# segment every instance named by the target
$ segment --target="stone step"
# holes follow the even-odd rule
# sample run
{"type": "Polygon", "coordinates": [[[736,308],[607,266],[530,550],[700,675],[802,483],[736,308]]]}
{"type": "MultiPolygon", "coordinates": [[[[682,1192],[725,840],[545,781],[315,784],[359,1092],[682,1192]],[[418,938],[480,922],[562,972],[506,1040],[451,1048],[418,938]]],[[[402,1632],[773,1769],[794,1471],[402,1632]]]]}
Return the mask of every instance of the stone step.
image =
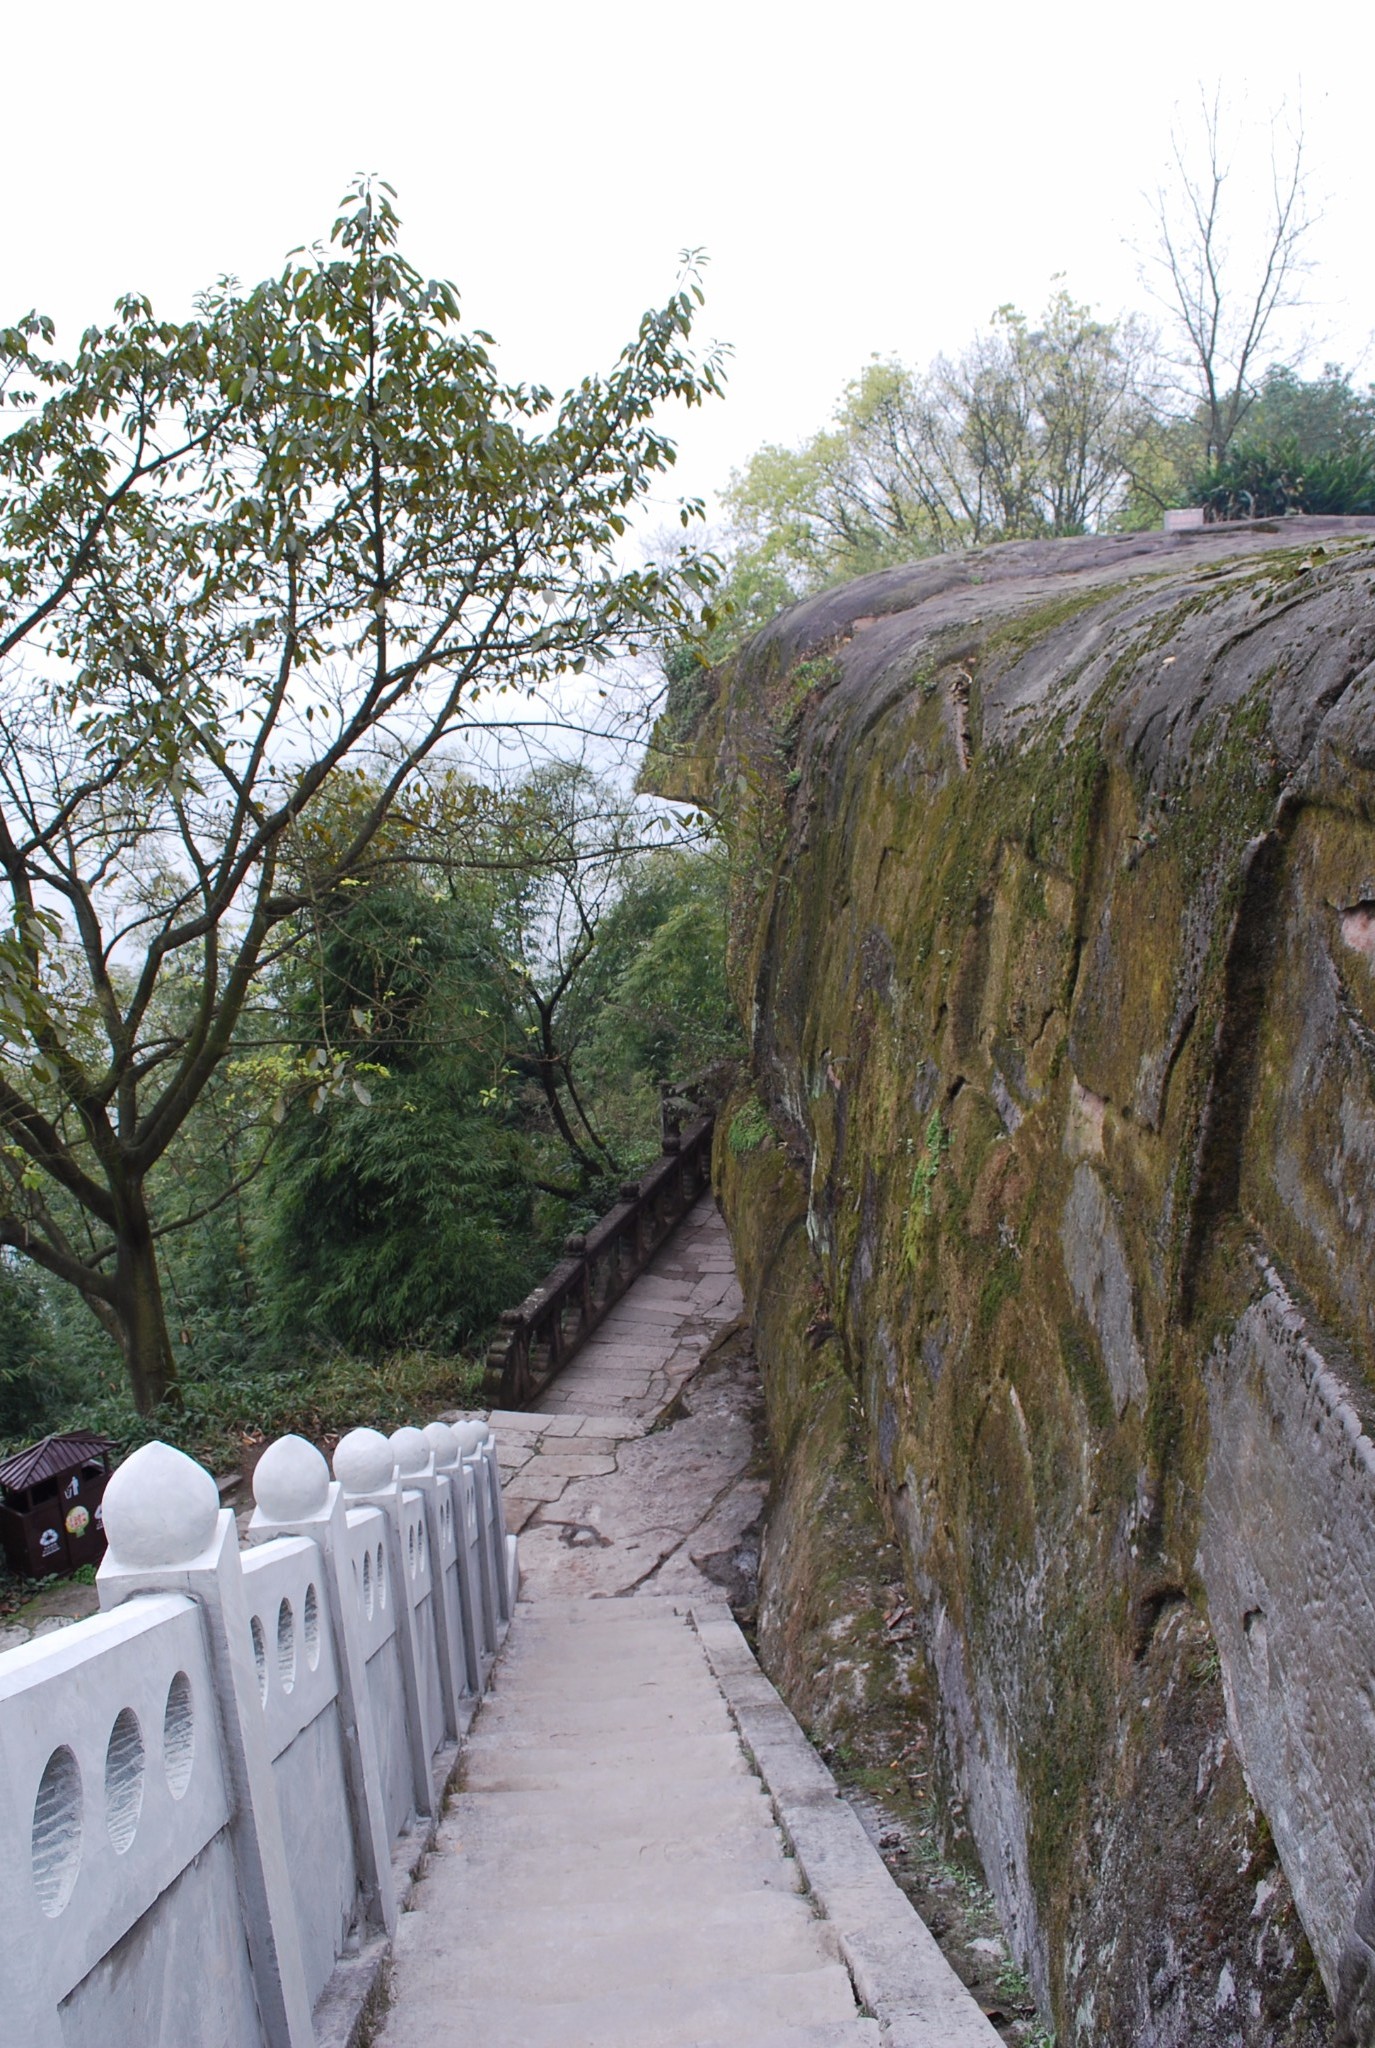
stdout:
{"type": "Polygon", "coordinates": [[[645,1737],[588,1735],[574,1747],[551,1748],[547,1738],[521,1740],[513,1730],[500,1739],[471,1745],[467,1753],[462,1786],[470,1793],[511,1790],[582,1789],[587,1796],[597,1797],[599,1784],[610,1774],[633,1772],[637,1777],[656,1776],[660,1782],[699,1783],[719,1778],[752,1777],[749,1766],[734,1736],[724,1730],[708,1735],[645,1737]]]}
{"type": "Polygon", "coordinates": [[[499,1690],[493,1689],[492,1698],[496,1701],[518,1690],[522,1699],[545,1696],[599,1699],[616,1696],[617,1685],[623,1694],[638,1695],[647,1689],[670,1687],[689,1696],[695,1691],[707,1696],[717,1691],[700,1649],[668,1639],[658,1647],[636,1642],[621,1648],[615,1643],[570,1646],[567,1650],[547,1644],[525,1646],[502,1671],[499,1690]]]}
{"type": "MultiPolygon", "coordinates": [[[[466,2000],[509,1999],[518,1985],[520,2002],[535,2006],[604,1999],[655,1989],[666,1995],[723,1980],[804,1975],[828,1968],[838,1961],[838,1947],[795,1895],[776,1894],[773,1905],[796,1908],[801,1919],[775,1912],[738,1910],[728,1918],[697,1912],[688,1917],[668,1899],[634,1916],[623,1906],[621,1927],[599,1927],[556,1910],[524,1911],[515,1899],[506,1917],[465,1915],[460,1995],[466,2000]]],[[[411,1926],[424,1916],[414,1911],[401,1922],[408,1940],[431,1941],[431,1929],[411,1926]]]]}
{"type": "Polygon", "coordinates": [[[493,1898],[519,1900],[526,1909],[580,1907],[593,1898],[606,1907],[670,1901],[687,1914],[705,1903],[750,1898],[762,1892],[799,1897],[802,1882],[795,1862],[783,1854],[780,1842],[752,1830],[691,1841],[627,1835],[566,1848],[554,1859],[536,1830],[515,1841],[509,1833],[480,1842],[471,1839],[466,1828],[459,1838],[461,1846],[444,1850],[465,1864],[463,1881],[475,1908],[493,1898]]]}
{"type": "Polygon", "coordinates": [[[725,1810],[715,1803],[699,1810],[690,1802],[668,1815],[651,1802],[608,1809],[603,1801],[571,1800],[558,1815],[541,1815],[541,1796],[534,1796],[518,1807],[519,1794],[498,1799],[480,1794],[470,1800],[462,1794],[453,1807],[458,1838],[470,1859],[480,1854],[489,1861],[500,1857],[503,1843],[514,1849],[543,1846],[568,1858],[603,1854],[625,1843],[641,1842],[645,1858],[685,1859],[711,1854],[712,1844],[719,1844],[724,1855],[732,1850],[767,1850],[775,1856],[783,1854],[781,1838],[773,1829],[768,1802],[761,1797],[757,1806],[725,1810]]]}
{"type": "Polygon", "coordinates": [[[520,1599],[517,1603],[517,1618],[522,1621],[561,1621],[569,1625],[591,1628],[603,1625],[632,1625],[638,1622],[673,1618],[686,1629],[689,1625],[672,1600],[663,1596],[589,1598],[585,1596],[541,1596],[533,1600],[520,1599]]]}
{"type": "Polygon", "coordinates": [[[552,1790],[461,1793],[456,1803],[474,1840],[478,1829],[509,1830],[513,1838],[541,1824],[548,1841],[579,1840],[593,1823],[601,1837],[626,1832],[685,1841],[736,1829],[772,1830],[772,1805],[753,1777],[667,1787],[653,1774],[639,1780],[625,1778],[597,1790],[594,1807],[590,1793],[581,1787],[552,1790]]]}
{"type": "MultiPolygon", "coordinates": [[[[638,1678],[634,1670],[624,1666],[568,1671],[534,1665],[520,1673],[520,1693],[522,1700],[528,1699],[615,1703],[635,1700],[650,1708],[657,1698],[668,1701],[682,1697],[685,1684],[690,1688],[693,1681],[681,1670],[656,1674],[648,1671],[638,1678]]],[[[509,1682],[492,1696],[499,1700],[513,1689],[509,1682]]]]}
{"type": "Polygon", "coordinates": [[[854,2023],[855,2009],[849,1978],[841,1966],[829,1963],[804,1973],[758,1974],[702,1984],[666,1987],[537,2005],[514,1997],[471,2000],[465,1993],[462,1965],[455,1959],[440,1972],[420,1974],[417,1957],[409,1960],[404,2032],[395,2014],[380,2037],[379,2048],[439,2048],[439,2043],[481,2042],[483,2048],[709,2048],[755,2048],[770,2032],[787,2042],[789,2029],[854,2023]]]}
{"type": "MultiPolygon", "coordinates": [[[[877,2022],[871,2019],[852,2020],[765,2030],[750,2037],[748,2048],[881,2048],[881,2031],[877,2022]]],[[[744,2044],[734,2039],[704,2042],[701,2048],[744,2048],[744,2044]]]]}
{"type": "Polygon", "coordinates": [[[563,1631],[589,1637],[619,1629],[639,1630],[652,1629],[676,1630],[690,1637],[693,1633],[689,1620],[667,1599],[621,1601],[609,1598],[584,1601],[582,1611],[561,1609],[548,1602],[530,1606],[518,1602],[518,1617],[535,1633],[563,1631]]]}
{"type": "Polygon", "coordinates": [[[676,1642],[701,1649],[699,1639],[689,1621],[664,1597],[657,1601],[637,1603],[635,1608],[620,1614],[612,1600],[588,1602],[596,1611],[590,1619],[541,1610],[529,1612],[518,1606],[516,1619],[521,1623],[519,1640],[546,1641],[554,1646],[642,1641],[648,1647],[657,1642],[676,1642]]]}
{"type": "Polygon", "coordinates": [[[730,1725],[720,1695],[698,1697],[685,1703],[680,1697],[648,1702],[637,1699],[582,1701],[549,1696],[536,1703],[490,1694],[470,1741],[469,1753],[500,1740],[544,1741],[571,1745],[601,1737],[612,1740],[623,1734],[663,1741],[717,1733],[730,1725]]]}
{"type": "MultiPolygon", "coordinates": [[[[630,1758],[617,1774],[617,1787],[603,1786],[598,1790],[599,1811],[609,1816],[623,1811],[643,1817],[654,1815],[677,1822],[682,1815],[705,1811],[709,1804],[721,1816],[767,1813],[771,1810],[759,1779],[747,1769],[730,1771],[720,1768],[682,1780],[665,1771],[651,1758],[643,1763],[630,1758]]],[[[550,1817],[583,1813],[592,1789],[585,1778],[579,1778],[572,1760],[578,1752],[565,1750],[551,1772],[567,1782],[547,1788],[517,1779],[503,1787],[463,1782],[462,1791],[498,1804],[512,1816],[519,1816],[538,1799],[550,1817]]],[[[502,1758],[496,1746],[473,1755],[474,1770],[500,1771],[502,1758]]],[[[590,1776],[605,1776],[593,1766],[590,1776]]]]}
{"type": "Polygon", "coordinates": [[[650,1669],[667,1662],[687,1668],[695,1661],[705,1669],[705,1659],[699,1643],[683,1623],[669,1618],[664,1621],[637,1619],[633,1624],[581,1627],[568,1623],[537,1621],[522,1624],[519,1637],[513,1644],[509,1670],[546,1660],[560,1668],[598,1665],[610,1660],[627,1665],[637,1661],[650,1669]]]}
{"type": "MultiPolygon", "coordinates": [[[[521,1892],[463,1905],[464,1954],[501,1946],[513,1924],[522,1927],[521,1941],[541,1946],[553,1935],[563,1936],[572,1947],[597,1939],[616,1939],[642,1934],[652,1940],[665,1931],[680,1931],[684,1924],[683,1901],[676,1892],[646,1892],[642,1886],[629,1896],[611,1898],[586,1894],[552,1904],[533,1901],[521,1892]]],[[[817,1920],[811,1899],[796,1891],[760,1887],[719,1893],[693,1904],[692,1926],[699,1934],[731,1936],[737,1929],[806,1931],[813,1938],[820,1934],[830,1951],[833,1938],[825,1923],[817,1920]]],[[[423,1926],[427,1908],[423,1892],[416,1911],[406,1916],[401,1926],[423,1926]]]]}

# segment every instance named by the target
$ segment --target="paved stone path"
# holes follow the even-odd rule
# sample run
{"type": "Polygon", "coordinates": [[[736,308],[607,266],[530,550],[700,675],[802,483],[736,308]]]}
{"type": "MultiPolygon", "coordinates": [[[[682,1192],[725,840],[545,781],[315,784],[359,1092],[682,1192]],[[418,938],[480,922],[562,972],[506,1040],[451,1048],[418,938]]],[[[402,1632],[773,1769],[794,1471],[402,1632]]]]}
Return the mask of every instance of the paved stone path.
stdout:
{"type": "Polygon", "coordinates": [[[661,1414],[696,1367],[706,1346],[744,1310],[727,1231],[710,1193],[700,1199],[665,1246],[551,1386],[539,1404],[542,1414],[604,1417],[612,1414],[648,1422],[661,1414]]]}
{"type": "Polygon", "coordinates": [[[521,1529],[521,1600],[489,1694],[468,1737],[462,1783],[397,1938],[390,2007],[377,2048],[876,2048],[988,2048],[999,2040],[900,1891],[747,1647],[718,1583],[759,1519],[765,1484],[753,1471],[752,1385],[729,1339],[741,1306],[724,1228],[707,1197],[551,1389],[537,1414],[494,1413],[510,1525],[521,1529]]]}

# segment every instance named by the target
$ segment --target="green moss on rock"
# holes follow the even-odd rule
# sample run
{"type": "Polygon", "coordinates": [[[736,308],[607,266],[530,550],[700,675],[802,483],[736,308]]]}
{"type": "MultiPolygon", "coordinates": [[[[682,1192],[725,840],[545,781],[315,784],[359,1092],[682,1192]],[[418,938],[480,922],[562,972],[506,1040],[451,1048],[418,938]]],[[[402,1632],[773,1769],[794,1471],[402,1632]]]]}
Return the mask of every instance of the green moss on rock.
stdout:
{"type": "Polygon", "coordinates": [[[896,1542],[919,1631],[908,1683],[913,1717],[939,1733],[934,1769],[983,1861],[1016,1953],[1065,2042],[1321,2044],[1330,2023],[1289,1889],[1228,1737],[1221,1668],[1196,1567],[1208,1446],[1207,1359],[1257,1291],[1256,1248],[1281,1261],[1320,1312],[1375,1407],[1375,965],[1362,949],[1375,896],[1375,547],[1359,533],[1315,569],[1284,533],[1029,544],[887,572],[786,615],[716,679],[693,773],[725,816],[740,869],[730,963],[772,1140],[744,1143],[757,1111],[742,1099],[724,1114],[716,1164],[765,1378],[777,1479],[765,1552],[760,1632],[766,1662],[811,1727],[833,1733],[864,1710],[863,1645],[878,1626],[851,1560],[865,1544],[896,1542]]]}

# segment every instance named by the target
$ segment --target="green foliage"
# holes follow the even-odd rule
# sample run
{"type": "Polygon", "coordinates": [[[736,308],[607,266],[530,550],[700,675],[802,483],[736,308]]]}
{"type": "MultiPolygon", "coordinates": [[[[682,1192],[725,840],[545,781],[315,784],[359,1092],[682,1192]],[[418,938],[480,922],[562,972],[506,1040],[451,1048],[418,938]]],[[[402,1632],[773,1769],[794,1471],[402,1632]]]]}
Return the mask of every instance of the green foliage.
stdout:
{"type": "Polygon", "coordinates": [[[1304,380],[1290,367],[1271,367],[1257,389],[1243,394],[1223,457],[1210,465],[1204,458],[1208,423],[1202,414],[1159,426],[1142,456],[1122,524],[1154,525],[1163,506],[1203,505],[1214,518],[1276,517],[1295,512],[1342,515],[1375,511],[1375,387],[1360,392],[1340,367],[1329,363],[1319,377],[1304,380]]]}
{"type": "Polygon", "coordinates": [[[73,1377],[56,1346],[43,1290],[33,1270],[9,1257],[0,1256],[0,1440],[19,1440],[44,1433],[49,1419],[73,1391],[73,1377]]]}
{"type": "Polygon", "coordinates": [[[724,591],[740,585],[791,597],[941,549],[1013,537],[1076,534],[1104,524],[1122,502],[1152,421],[1147,335],[1134,317],[1104,323],[1059,289],[1035,324],[1013,306],[1004,306],[958,358],[940,357],[922,373],[876,358],[845,389],[830,427],[793,450],[767,444],[734,476],[724,497],[736,529],[724,591]]]}
{"type": "Polygon", "coordinates": [[[730,1150],[736,1156],[746,1155],[775,1138],[776,1133],[763,1104],[756,1095],[752,1097],[735,1113],[727,1133],[727,1143],[730,1150]]]}
{"type": "Polygon", "coordinates": [[[953,1142],[937,1106],[931,1112],[924,1131],[922,1148],[913,1171],[908,1209],[903,1232],[903,1261],[910,1267],[915,1266],[926,1224],[932,1214],[934,1191],[942,1160],[953,1142]]]}
{"type": "Polygon", "coordinates": [[[346,1091],[291,1105],[264,1180],[262,1266],[270,1326],[285,1341],[380,1354],[403,1343],[427,1343],[451,1350],[524,1292],[538,1263],[523,1145],[508,1113],[506,1060],[515,1032],[500,968],[489,940],[460,903],[442,901],[411,885],[391,882],[343,901],[322,932],[315,969],[294,998],[300,1022],[318,1021],[324,1044],[345,1051],[354,1082],[346,1091]]]}
{"type": "Polygon", "coordinates": [[[1375,449],[1375,386],[1359,392],[1339,365],[1329,363],[1318,378],[1302,379],[1291,368],[1274,368],[1267,374],[1243,422],[1243,439],[1252,446],[1293,445],[1300,466],[1320,459],[1372,454],[1375,449]]]}
{"type": "MultiPolygon", "coordinates": [[[[568,1155],[542,1108],[516,950],[528,948],[532,972],[550,944],[551,871],[576,888],[574,928],[591,942],[578,953],[559,1027],[582,1102],[628,1161],[658,1151],[659,1083],[678,1081],[738,1051],[738,1032],[723,981],[725,868],[720,850],[678,846],[644,852],[622,828],[614,794],[574,778],[588,815],[554,801],[568,778],[547,785],[449,806],[426,824],[427,860],[382,867],[370,887],[340,888],[317,905],[253,1017],[257,1040],[235,1044],[158,1168],[158,1208],[201,1220],[162,1241],[161,1265],[180,1380],[180,1407],[141,1421],[129,1401],[119,1349],[67,1289],[48,1289],[27,1265],[12,1270],[37,1319],[21,1400],[0,1414],[0,1437],[14,1441],[74,1421],[103,1428],[128,1447],[154,1432],[225,1465],[244,1434],[302,1428],[315,1435],[375,1417],[389,1425],[477,1390],[459,1352],[539,1277],[567,1229],[587,1227],[607,1192],[597,1177],[557,1198],[540,1184],[567,1171],[568,1155]],[[239,1170],[267,1130],[276,1140],[261,1176],[239,1170]],[[603,903],[579,862],[597,869],[609,852],[610,889],[603,903]]],[[[408,842],[389,827],[383,853],[408,842]]]]}
{"type": "Polygon", "coordinates": [[[914,1170],[911,1193],[914,1206],[918,1207],[925,1218],[932,1214],[932,1193],[939,1169],[940,1161],[952,1141],[938,1109],[933,1109],[926,1125],[922,1152],[914,1170]]]}
{"type": "Polygon", "coordinates": [[[597,1121],[623,1157],[644,1157],[658,1147],[657,1111],[661,1086],[681,1085],[721,1061],[739,1057],[743,1042],[725,978],[727,864],[722,848],[668,849],[639,856],[599,930],[596,944],[570,1010],[569,1030],[577,1051],[577,1071],[597,1121]]]}
{"type": "MultiPolygon", "coordinates": [[[[157,1252],[167,1156],[231,1050],[273,964],[339,888],[371,882],[400,801],[482,690],[530,692],[656,638],[703,603],[715,569],[685,549],[666,568],[625,569],[619,552],[631,511],[675,459],[660,420],[667,401],[696,405],[720,389],[719,358],[697,359],[689,340],[702,295],[691,266],[664,305],[648,312],[608,375],[587,377],[564,396],[499,377],[486,335],[464,327],[454,286],[424,278],[402,257],[390,188],[365,180],[351,191],[330,238],[251,291],[223,279],[186,322],[159,321],[144,298],[128,295],[64,357],[51,323],[33,314],[0,332],[0,387],[12,423],[0,437],[0,657],[7,669],[0,733],[0,834],[7,849],[0,943],[0,1244],[21,1249],[80,1295],[120,1344],[140,1408],[153,1409],[175,1381],[157,1252]]],[[[323,1049],[312,1092],[350,1087],[350,1075],[323,1049]]]]}
{"type": "Polygon", "coordinates": [[[45,1417],[44,1427],[87,1426],[110,1436],[121,1456],[155,1437],[182,1449],[218,1473],[234,1469],[246,1446],[292,1431],[318,1443],[351,1427],[367,1425],[388,1431],[444,1408],[474,1405],[480,1400],[484,1369],[482,1358],[406,1346],[376,1359],[345,1351],[318,1351],[289,1363],[264,1352],[248,1365],[202,1378],[189,1365],[183,1377],[180,1402],[152,1417],[141,1416],[118,1378],[118,1355],[102,1386],[86,1388],[75,1401],[45,1417]]]}
{"type": "Polygon", "coordinates": [[[1262,443],[1248,439],[1235,441],[1221,465],[1196,481],[1191,495],[1219,519],[1272,517],[1295,513],[1348,515],[1375,513],[1375,441],[1367,447],[1304,455],[1297,435],[1262,443]]]}

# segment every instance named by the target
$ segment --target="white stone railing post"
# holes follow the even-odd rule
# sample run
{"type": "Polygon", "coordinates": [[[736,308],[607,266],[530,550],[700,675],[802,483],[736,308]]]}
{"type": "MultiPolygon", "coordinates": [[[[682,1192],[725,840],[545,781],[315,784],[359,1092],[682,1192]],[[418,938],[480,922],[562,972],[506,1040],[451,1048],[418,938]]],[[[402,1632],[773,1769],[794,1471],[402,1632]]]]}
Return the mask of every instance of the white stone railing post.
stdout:
{"type": "Polygon", "coordinates": [[[487,1656],[494,1657],[500,1645],[502,1633],[500,1624],[493,1542],[491,1495],[486,1461],[481,1454],[488,1433],[486,1424],[474,1421],[460,1422],[454,1429],[461,1449],[463,1467],[468,1479],[473,1512],[477,1523],[477,1547],[483,1642],[487,1656]]]}
{"type": "Polygon", "coordinates": [[[494,1558],[498,1617],[503,1624],[508,1626],[513,1616],[518,1587],[518,1569],[516,1539],[507,1533],[497,1446],[489,1424],[483,1423],[478,1425],[485,1433],[480,1446],[480,1454],[485,1466],[489,1492],[491,1538],[494,1558]]]}
{"type": "MultiPolygon", "coordinates": [[[[436,1470],[435,1447],[428,1430],[406,1427],[393,1431],[390,1441],[396,1458],[399,1481],[405,1487],[419,1491],[424,1499],[430,1555],[433,1567],[433,1609],[442,1694],[448,1734],[457,1742],[463,1732],[460,1702],[468,1691],[466,1660],[458,1598],[448,1562],[458,1543],[450,1484],[436,1470]]],[[[431,1425],[432,1429],[443,1430],[443,1425],[431,1425]]]]}
{"type": "Polygon", "coordinates": [[[226,1773],[233,1812],[230,1828],[250,1959],[267,2048],[314,2048],[314,2029],[275,1782],[263,1721],[234,1517],[220,1507],[217,1485],[208,1472],[171,1446],[153,1441],[118,1467],[103,1496],[103,1518],[109,1549],[96,1577],[102,1609],[112,1610],[137,1593],[173,1591],[195,1599],[203,1616],[209,1661],[219,1699],[226,1773]]]}
{"type": "Polygon", "coordinates": [[[347,1509],[342,1485],[331,1480],[324,1456],[302,1437],[288,1434],[272,1443],[260,1458],[252,1480],[256,1507],[250,1523],[251,1536],[302,1536],[314,1541],[324,1561],[323,1579],[339,1679],[338,1705],[352,1815],[354,1843],[364,1920],[375,1930],[395,1933],[397,1906],[382,1781],[380,1750],[367,1674],[366,1657],[347,1545],[347,1509]]]}
{"type": "Polygon", "coordinates": [[[347,1433],[335,1448],[333,1469],[349,1504],[379,1508],[387,1521],[389,1577],[404,1690],[415,1808],[418,1816],[433,1817],[436,1807],[431,1764],[440,1732],[431,1728],[426,1685],[405,1569],[405,1538],[402,1522],[402,1489],[396,1478],[395,1455],[387,1438],[375,1429],[359,1428],[347,1433]]]}
{"type": "Polygon", "coordinates": [[[449,1487],[456,1547],[457,1605],[468,1691],[477,1698],[482,1695],[490,1662],[485,1647],[476,1542],[469,1543],[469,1527],[480,1528],[473,1502],[472,1472],[465,1466],[456,1429],[444,1424],[430,1424],[424,1432],[433,1449],[436,1478],[449,1487]]]}

